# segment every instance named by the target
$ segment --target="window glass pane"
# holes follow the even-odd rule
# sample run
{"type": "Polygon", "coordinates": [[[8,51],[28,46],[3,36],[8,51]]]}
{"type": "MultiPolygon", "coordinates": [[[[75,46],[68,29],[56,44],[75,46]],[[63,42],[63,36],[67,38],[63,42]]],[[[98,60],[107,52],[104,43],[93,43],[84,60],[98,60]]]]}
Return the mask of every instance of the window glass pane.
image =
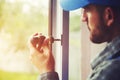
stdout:
{"type": "Polygon", "coordinates": [[[72,80],[80,80],[80,71],[81,73],[80,68],[80,55],[81,57],[80,53],[81,55],[80,51],[81,53],[80,49],[81,51],[81,46],[80,41],[81,43],[80,38],[80,32],[81,34],[80,27],[80,10],[75,10],[77,11],[71,11],[70,14],[70,32],[69,36],[70,34],[69,41],[69,47],[70,45],[69,50],[69,79],[72,80]]]}
{"type": "Polygon", "coordinates": [[[29,52],[27,44],[28,38],[33,34],[37,32],[40,32],[44,34],[45,35],[47,35],[48,17],[48,0],[0,0],[0,46],[0,76],[0,80],[36,80],[35,77],[36,79],[38,75],[36,75],[37,71],[30,62],[29,57],[29,52]]]}

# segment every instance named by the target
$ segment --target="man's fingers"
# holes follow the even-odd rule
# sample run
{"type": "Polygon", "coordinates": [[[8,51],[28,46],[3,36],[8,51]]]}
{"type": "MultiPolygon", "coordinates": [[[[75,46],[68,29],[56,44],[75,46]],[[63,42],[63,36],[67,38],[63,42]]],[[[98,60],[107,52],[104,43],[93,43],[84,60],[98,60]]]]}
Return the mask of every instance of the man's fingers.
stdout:
{"type": "Polygon", "coordinates": [[[35,45],[39,42],[39,38],[35,36],[33,36],[30,41],[35,48],[37,46],[35,45]]]}
{"type": "Polygon", "coordinates": [[[45,53],[43,52],[47,53],[52,52],[50,50],[50,46],[51,46],[54,40],[53,38],[47,38],[41,34],[35,33],[37,34],[34,34],[30,41],[30,42],[35,49],[41,53],[45,53]]]}
{"type": "Polygon", "coordinates": [[[44,43],[45,37],[46,36],[40,36],[37,44],[36,43],[36,48],[40,51],[41,48],[44,43]]]}
{"type": "Polygon", "coordinates": [[[36,33],[37,34],[34,34],[30,40],[30,41],[34,48],[37,48],[35,49],[40,50],[41,47],[45,39],[45,36],[44,36],[40,34],[36,33]]]}
{"type": "Polygon", "coordinates": [[[51,46],[54,40],[53,38],[48,38],[44,41],[43,45],[44,47],[48,47],[49,49],[50,46],[50,44],[51,46]]]}

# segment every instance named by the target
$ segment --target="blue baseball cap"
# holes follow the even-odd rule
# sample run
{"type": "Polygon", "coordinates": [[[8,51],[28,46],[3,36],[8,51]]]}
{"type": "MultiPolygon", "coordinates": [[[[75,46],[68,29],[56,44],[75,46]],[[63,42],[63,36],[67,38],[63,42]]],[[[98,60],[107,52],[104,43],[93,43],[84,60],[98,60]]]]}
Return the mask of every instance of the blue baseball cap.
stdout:
{"type": "Polygon", "coordinates": [[[94,4],[105,5],[116,6],[120,6],[120,0],[60,0],[60,4],[62,8],[66,11],[69,11],[73,10],[84,7],[90,4],[94,4]]]}

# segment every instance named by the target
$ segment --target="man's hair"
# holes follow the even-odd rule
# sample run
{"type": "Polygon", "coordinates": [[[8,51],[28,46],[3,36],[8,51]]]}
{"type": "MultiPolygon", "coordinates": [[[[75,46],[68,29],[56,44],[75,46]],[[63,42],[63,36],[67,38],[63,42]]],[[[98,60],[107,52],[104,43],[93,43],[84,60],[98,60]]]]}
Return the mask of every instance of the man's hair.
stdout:
{"type": "Polygon", "coordinates": [[[116,14],[116,13],[120,15],[120,6],[115,6],[103,5],[96,5],[95,3],[95,5],[99,12],[102,12],[105,8],[110,7],[112,9],[115,14],[116,14]]]}
{"type": "MultiPolygon", "coordinates": [[[[103,15],[105,9],[109,7],[110,8],[111,8],[113,12],[115,17],[117,18],[115,19],[120,21],[120,6],[115,6],[103,5],[94,4],[90,4],[90,5],[94,5],[96,8],[96,9],[100,15],[103,15]]],[[[101,17],[102,19],[102,16],[101,17]]]]}
{"type": "Polygon", "coordinates": [[[119,14],[120,12],[120,6],[110,6],[111,8],[114,12],[119,14]]]}

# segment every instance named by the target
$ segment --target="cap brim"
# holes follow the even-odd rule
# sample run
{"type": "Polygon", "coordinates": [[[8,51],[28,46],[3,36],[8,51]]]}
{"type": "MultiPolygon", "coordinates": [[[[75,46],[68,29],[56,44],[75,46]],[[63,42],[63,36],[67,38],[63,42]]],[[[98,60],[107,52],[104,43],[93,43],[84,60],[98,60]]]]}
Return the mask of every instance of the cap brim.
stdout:
{"type": "Polygon", "coordinates": [[[84,7],[85,6],[89,4],[90,3],[86,0],[60,0],[60,4],[62,8],[66,11],[70,11],[73,10],[84,7]]]}

